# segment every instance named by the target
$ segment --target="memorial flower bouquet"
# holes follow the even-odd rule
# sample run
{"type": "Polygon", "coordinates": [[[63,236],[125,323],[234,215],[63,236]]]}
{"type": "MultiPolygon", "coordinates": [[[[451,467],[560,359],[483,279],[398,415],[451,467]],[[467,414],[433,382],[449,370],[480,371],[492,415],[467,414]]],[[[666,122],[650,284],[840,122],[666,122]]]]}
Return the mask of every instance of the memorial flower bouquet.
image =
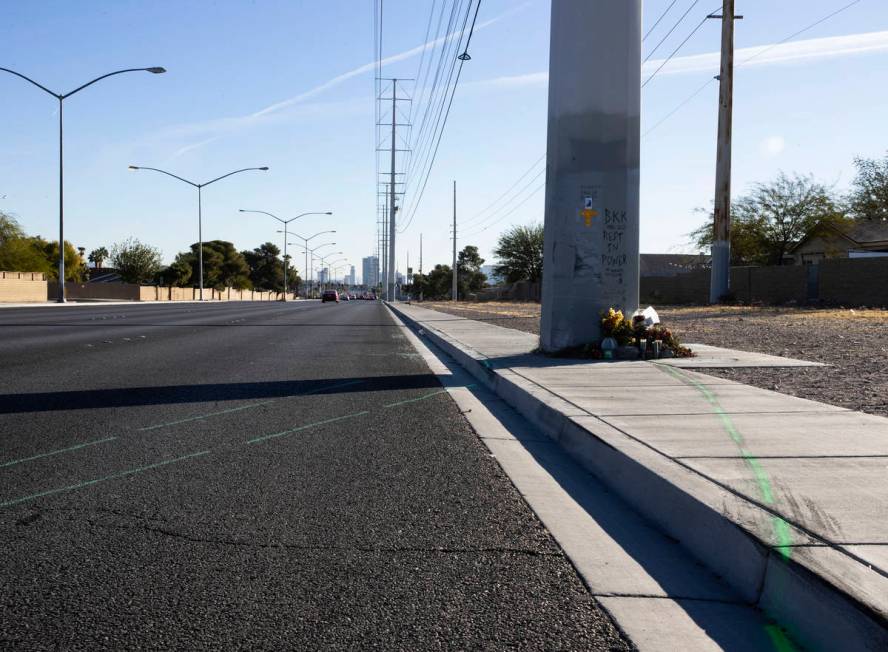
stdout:
{"type": "Polygon", "coordinates": [[[628,320],[622,311],[610,307],[607,311],[603,311],[601,317],[601,334],[603,339],[612,338],[621,347],[637,347],[648,352],[653,351],[653,341],[660,341],[661,350],[666,357],[693,357],[691,350],[683,346],[673,332],[660,323],[655,311],[650,307],[644,313],[638,312],[628,320]]]}

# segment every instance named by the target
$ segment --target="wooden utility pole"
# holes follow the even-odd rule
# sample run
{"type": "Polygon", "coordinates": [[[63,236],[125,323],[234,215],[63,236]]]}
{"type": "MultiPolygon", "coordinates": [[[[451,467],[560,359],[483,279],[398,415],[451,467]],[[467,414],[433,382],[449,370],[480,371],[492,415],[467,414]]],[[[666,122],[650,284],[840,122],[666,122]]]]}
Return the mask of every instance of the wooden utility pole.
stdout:
{"type": "Polygon", "coordinates": [[[424,282],[422,268],[423,270],[422,261],[422,257],[423,253],[422,248],[422,233],[420,233],[420,239],[419,262],[420,290],[419,297],[420,301],[424,300],[423,299],[423,290],[424,282]]]}
{"type": "Polygon", "coordinates": [[[456,211],[456,182],[454,179],[453,184],[453,250],[452,273],[452,301],[456,302],[458,298],[457,258],[457,234],[456,211]]]}
{"type": "Polygon", "coordinates": [[[730,293],[730,241],[731,163],[734,55],[734,14],[735,0],[723,0],[721,46],[721,56],[717,153],[714,207],[714,236],[711,252],[711,264],[710,303],[714,304],[719,302],[730,293]]]}

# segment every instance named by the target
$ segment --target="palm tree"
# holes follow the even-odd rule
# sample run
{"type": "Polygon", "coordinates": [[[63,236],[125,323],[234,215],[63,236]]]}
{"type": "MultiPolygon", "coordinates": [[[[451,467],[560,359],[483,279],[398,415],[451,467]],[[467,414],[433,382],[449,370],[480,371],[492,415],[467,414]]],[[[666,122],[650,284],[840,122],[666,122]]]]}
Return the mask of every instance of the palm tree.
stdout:
{"type": "Polygon", "coordinates": [[[96,269],[101,269],[104,261],[109,258],[109,253],[107,249],[103,246],[90,252],[88,259],[90,262],[94,263],[96,269]]]}

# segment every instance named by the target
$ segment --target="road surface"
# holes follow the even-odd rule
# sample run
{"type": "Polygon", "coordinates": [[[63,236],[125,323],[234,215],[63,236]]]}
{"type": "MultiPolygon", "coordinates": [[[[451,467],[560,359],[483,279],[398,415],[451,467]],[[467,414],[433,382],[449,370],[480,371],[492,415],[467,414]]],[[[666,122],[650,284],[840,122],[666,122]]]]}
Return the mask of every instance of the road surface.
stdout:
{"type": "Polygon", "coordinates": [[[570,564],[491,457],[382,305],[362,301],[323,305],[317,302],[84,306],[1,310],[0,315],[0,576],[0,649],[303,649],[340,648],[629,649],[629,645],[587,591],[570,564]]]}

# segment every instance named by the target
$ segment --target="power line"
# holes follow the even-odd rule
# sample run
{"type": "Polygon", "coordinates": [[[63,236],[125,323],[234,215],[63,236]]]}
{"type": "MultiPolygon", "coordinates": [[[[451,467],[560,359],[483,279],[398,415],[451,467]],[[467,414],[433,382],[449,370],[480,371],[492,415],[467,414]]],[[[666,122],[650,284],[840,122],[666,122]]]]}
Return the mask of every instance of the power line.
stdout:
{"type": "Polygon", "coordinates": [[[545,165],[519,190],[508,200],[497,208],[494,212],[475,224],[471,225],[472,229],[484,228],[498,221],[498,215],[505,210],[510,210],[514,206],[510,206],[515,200],[521,197],[522,193],[541,177],[546,171],[545,165]]]}
{"type": "MultiPolygon", "coordinates": [[[[472,37],[477,18],[482,0],[477,0],[475,11],[464,49],[462,54],[458,57],[459,61],[459,66],[444,116],[443,122],[439,131],[433,154],[425,176],[423,184],[417,198],[413,203],[412,211],[410,217],[402,230],[403,233],[411,224],[418,209],[433,167],[453,102],[463,67],[465,61],[471,59],[468,55],[467,49],[472,37]]],[[[463,28],[464,33],[466,21],[464,21],[463,28]]],[[[471,1],[468,6],[469,11],[471,8],[471,1]]],[[[467,10],[466,18],[469,16],[467,10]]]]}
{"type": "MultiPolygon", "coordinates": [[[[741,67],[747,64],[753,59],[776,47],[785,43],[808,31],[861,2],[861,0],[853,0],[853,1],[784,38],[760,51],[739,63],[736,67],[741,67]]],[[[645,137],[658,128],[682,108],[699,95],[706,88],[716,80],[710,77],[702,86],[697,89],[681,102],[667,114],[651,127],[644,132],[643,137],[645,137]]]]}
{"type": "Polygon", "coordinates": [[[643,37],[642,42],[644,42],[656,28],[669,12],[677,2],[679,0],[673,0],[656,21],[653,25],[643,37]]]}
{"type": "Polygon", "coordinates": [[[495,206],[498,206],[500,201],[507,195],[529,174],[533,171],[536,167],[545,157],[547,153],[543,153],[512,185],[495,200],[483,209],[464,221],[464,225],[473,221],[495,206]]]}
{"type": "Polygon", "coordinates": [[[707,14],[691,32],[672,52],[658,67],[648,78],[647,80],[642,83],[641,87],[644,88],[669,62],[706,22],[710,18],[707,14]]]}
{"type": "Polygon", "coordinates": [[[498,219],[484,227],[478,230],[463,234],[464,237],[478,234],[488,229],[513,214],[541,190],[547,185],[545,181],[538,186],[518,204],[511,209],[510,211],[503,215],[498,219]]]}
{"type": "Polygon", "coordinates": [[[678,27],[684,20],[694,7],[698,4],[699,0],[694,0],[690,6],[667,33],[649,53],[643,61],[643,64],[647,62],[659,48],[678,27]]]}
{"type": "MultiPolygon", "coordinates": [[[[438,73],[442,73],[446,69],[446,76],[436,74],[436,79],[433,85],[433,91],[429,98],[429,102],[426,108],[428,117],[426,124],[429,128],[420,133],[417,146],[420,152],[407,170],[408,178],[406,179],[405,192],[409,189],[413,181],[414,174],[418,169],[420,179],[429,160],[435,139],[438,132],[451,88],[451,83],[457,62],[456,53],[465,34],[465,29],[471,8],[471,0],[466,4],[466,10],[461,29],[457,31],[451,31],[458,23],[459,12],[456,12],[456,24],[452,20],[447,30],[450,36],[458,34],[458,39],[450,38],[441,51],[438,73]],[[441,80],[440,93],[435,93],[439,76],[441,80]]],[[[454,10],[461,9],[461,0],[454,5],[454,10]]]]}
{"type": "Polygon", "coordinates": [[[765,48],[741,62],[738,67],[743,65],[772,49],[787,42],[817,26],[857,4],[862,0],[853,0],[853,1],[811,24],[783,39],[765,48]]]}

